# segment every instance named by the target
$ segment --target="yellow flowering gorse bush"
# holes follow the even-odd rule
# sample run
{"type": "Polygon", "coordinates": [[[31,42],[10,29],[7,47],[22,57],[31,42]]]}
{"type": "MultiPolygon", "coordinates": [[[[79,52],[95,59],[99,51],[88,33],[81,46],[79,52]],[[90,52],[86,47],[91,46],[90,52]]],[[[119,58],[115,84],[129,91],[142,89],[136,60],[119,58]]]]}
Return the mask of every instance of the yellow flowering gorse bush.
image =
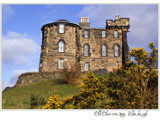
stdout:
{"type": "Polygon", "coordinates": [[[103,108],[104,106],[104,99],[106,99],[105,88],[106,90],[107,84],[103,84],[106,83],[105,79],[99,79],[90,71],[88,72],[87,72],[84,78],[82,84],[81,82],[79,93],[62,99],[61,97],[61,99],[56,95],[51,96],[47,104],[43,107],[41,108],[46,109],[60,109],[58,108],[65,109],[81,109],[92,108],[96,108],[98,107],[103,108]]]}
{"type": "Polygon", "coordinates": [[[61,103],[60,99],[58,95],[52,95],[49,99],[48,103],[44,106],[43,105],[42,109],[60,109],[62,105],[62,101],[61,103]]]}

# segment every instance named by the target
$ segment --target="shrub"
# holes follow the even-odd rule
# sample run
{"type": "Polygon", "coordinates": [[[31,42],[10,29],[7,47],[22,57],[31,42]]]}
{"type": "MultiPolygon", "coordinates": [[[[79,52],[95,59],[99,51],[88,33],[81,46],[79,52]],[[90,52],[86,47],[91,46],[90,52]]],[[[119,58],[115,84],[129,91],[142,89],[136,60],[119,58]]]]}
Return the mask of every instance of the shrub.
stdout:
{"type": "Polygon", "coordinates": [[[46,104],[46,99],[45,98],[38,95],[36,95],[32,94],[30,98],[30,103],[31,109],[36,108],[38,107],[46,104]]]}
{"type": "Polygon", "coordinates": [[[63,100],[64,106],[69,105],[71,105],[73,109],[74,108],[83,109],[87,109],[96,108],[97,106],[98,100],[99,102],[101,98],[105,95],[99,95],[100,93],[104,93],[104,90],[106,86],[103,83],[102,85],[103,79],[98,79],[93,73],[89,71],[89,73],[88,71],[83,79],[83,81],[81,85],[80,84],[80,89],[79,93],[70,97],[68,97],[64,99],[63,100]]]}
{"type": "Polygon", "coordinates": [[[76,80],[81,76],[80,66],[79,63],[75,62],[75,63],[70,65],[70,69],[67,67],[65,67],[65,68],[61,70],[61,74],[65,75],[64,76],[64,79],[65,83],[72,85],[76,84],[76,80]]]}
{"type": "Polygon", "coordinates": [[[100,108],[104,108],[105,103],[106,103],[105,99],[107,98],[105,88],[106,90],[106,80],[101,78],[99,80],[90,70],[89,73],[88,71],[83,79],[83,81],[80,86],[80,90],[79,93],[65,98],[63,99],[60,98],[56,95],[51,96],[51,97],[48,102],[43,108],[44,109],[54,109],[58,108],[65,109],[87,109],[100,108]]]}
{"type": "Polygon", "coordinates": [[[108,106],[110,106],[113,108],[132,108],[137,109],[137,108],[141,109],[145,109],[145,108],[149,109],[158,108],[158,73],[159,72],[152,68],[154,68],[154,63],[156,62],[157,54],[158,50],[154,48],[156,47],[152,41],[149,46],[149,48],[151,48],[150,56],[148,56],[147,52],[141,48],[137,48],[139,49],[132,48],[130,55],[134,57],[137,63],[137,64],[132,62],[128,62],[123,66],[116,70],[111,73],[110,74],[108,86],[108,95],[113,98],[114,101],[108,104],[108,106]]]}
{"type": "Polygon", "coordinates": [[[62,103],[61,101],[60,103],[60,99],[58,95],[52,95],[49,99],[48,103],[44,106],[43,105],[42,109],[58,109],[63,108],[61,107],[62,103]]]}

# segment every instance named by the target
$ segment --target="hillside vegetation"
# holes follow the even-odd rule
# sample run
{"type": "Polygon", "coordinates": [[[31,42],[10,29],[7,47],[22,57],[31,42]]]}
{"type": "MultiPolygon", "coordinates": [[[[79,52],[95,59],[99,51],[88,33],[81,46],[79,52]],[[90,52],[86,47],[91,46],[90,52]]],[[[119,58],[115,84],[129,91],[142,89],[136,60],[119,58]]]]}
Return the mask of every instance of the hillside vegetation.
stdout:
{"type": "Polygon", "coordinates": [[[47,100],[49,100],[49,96],[50,96],[54,94],[58,94],[61,98],[66,97],[76,93],[79,91],[79,85],[70,85],[66,84],[60,79],[53,79],[49,80],[46,80],[34,83],[24,86],[22,86],[5,91],[2,94],[2,108],[5,109],[27,109],[31,108],[30,103],[31,94],[32,95],[38,95],[43,97],[47,100]]]}

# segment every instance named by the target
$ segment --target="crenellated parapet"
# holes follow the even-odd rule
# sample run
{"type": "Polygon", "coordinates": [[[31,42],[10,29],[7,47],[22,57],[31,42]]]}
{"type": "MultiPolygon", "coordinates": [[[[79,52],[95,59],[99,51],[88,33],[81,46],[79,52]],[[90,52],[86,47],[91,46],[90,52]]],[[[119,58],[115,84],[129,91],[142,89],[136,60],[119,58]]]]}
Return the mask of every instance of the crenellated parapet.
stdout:
{"type": "Polygon", "coordinates": [[[117,14],[115,17],[115,20],[106,20],[106,29],[117,28],[123,29],[122,28],[125,30],[128,30],[130,26],[129,22],[129,18],[120,18],[120,16],[119,14],[117,18],[117,14]]]}

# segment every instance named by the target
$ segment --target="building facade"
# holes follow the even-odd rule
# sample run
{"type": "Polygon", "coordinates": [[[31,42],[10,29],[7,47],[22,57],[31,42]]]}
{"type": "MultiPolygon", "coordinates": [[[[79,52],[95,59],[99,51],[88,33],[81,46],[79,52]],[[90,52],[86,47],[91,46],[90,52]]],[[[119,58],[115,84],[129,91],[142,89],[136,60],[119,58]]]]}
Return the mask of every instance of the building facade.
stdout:
{"type": "Polygon", "coordinates": [[[105,69],[108,71],[112,71],[113,68],[116,68],[120,66],[130,59],[129,54],[129,48],[127,42],[127,33],[130,26],[129,23],[129,18],[120,18],[119,14],[118,16],[116,15],[115,21],[111,20],[106,20],[106,26],[103,28],[91,28],[90,25],[89,18],[87,17],[81,17],[81,19],[79,25],[75,24],[63,19],[50,23],[43,25],[41,31],[42,29],[42,39],[41,52],[39,68],[39,72],[46,72],[59,71],[64,68],[66,67],[70,69],[71,66],[76,62],[80,63],[81,71],[89,71],[87,70],[95,71],[101,69],[105,69]]]}

